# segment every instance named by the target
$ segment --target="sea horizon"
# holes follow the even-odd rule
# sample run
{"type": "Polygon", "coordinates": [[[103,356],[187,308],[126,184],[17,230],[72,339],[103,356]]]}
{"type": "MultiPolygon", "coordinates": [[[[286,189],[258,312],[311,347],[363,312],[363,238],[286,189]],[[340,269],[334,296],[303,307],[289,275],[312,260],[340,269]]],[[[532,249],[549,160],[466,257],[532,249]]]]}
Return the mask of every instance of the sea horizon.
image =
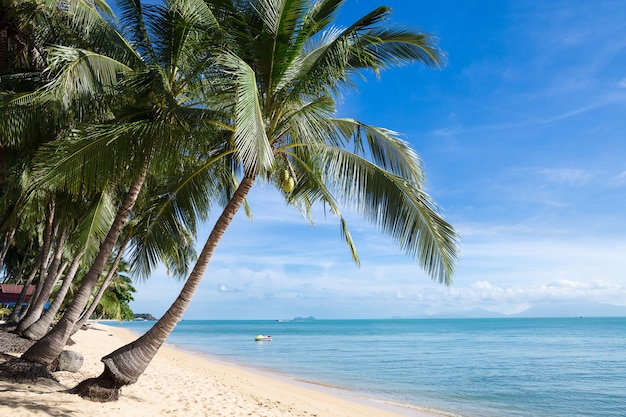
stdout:
{"type": "MultiPolygon", "coordinates": [[[[426,411],[449,416],[476,417],[569,417],[626,416],[626,395],[622,392],[626,382],[626,317],[583,317],[551,318],[498,317],[494,318],[426,318],[274,320],[182,320],[168,338],[167,343],[205,357],[333,390],[351,398],[402,408],[408,417],[414,411],[426,411]],[[256,334],[272,335],[272,341],[254,342],[256,334]]],[[[153,321],[114,323],[141,335],[152,325],[153,321]]]]}

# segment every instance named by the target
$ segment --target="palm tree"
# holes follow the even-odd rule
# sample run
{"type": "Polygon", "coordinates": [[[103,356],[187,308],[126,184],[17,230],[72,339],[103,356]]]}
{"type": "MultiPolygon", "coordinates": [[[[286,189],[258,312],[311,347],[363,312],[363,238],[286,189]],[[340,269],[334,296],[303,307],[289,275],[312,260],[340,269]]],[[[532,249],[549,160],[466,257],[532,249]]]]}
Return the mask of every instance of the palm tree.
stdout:
{"type": "MultiPolygon", "coordinates": [[[[48,55],[45,47],[52,43],[74,45],[93,45],[102,35],[102,30],[92,23],[97,10],[111,17],[112,12],[106,3],[100,0],[90,1],[75,0],[60,3],[48,0],[5,0],[0,6],[0,91],[2,110],[0,114],[0,179],[2,186],[11,189],[11,193],[2,195],[3,216],[0,228],[9,237],[14,230],[24,230],[24,191],[28,182],[34,152],[42,142],[53,141],[63,123],[59,118],[51,117],[52,112],[34,112],[34,108],[23,102],[23,106],[12,106],[15,101],[23,101],[32,91],[47,84],[50,72],[45,72],[48,55]],[[22,204],[18,207],[21,192],[22,204]]],[[[39,204],[47,205],[54,193],[48,193],[39,204]]],[[[11,317],[15,318],[20,309],[18,305],[11,317]]],[[[41,262],[35,269],[46,269],[41,262]]],[[[31,239],[37,241],[40,237],[34,234],[31,239]]],[[[6,243],[11,244],[11,240],[5,238],[6,243]]],[[[45,247],[41,255],[46,256],[45,247]]],[[[74,117],[68,112],[66,116],[74,117]]]]}
{"type": "MultiPolygon", "coordinates": [[[[393,28],[383,24],[390,10],[382,6],[342,30],[330,26],[343,0],[254,0],[245,2],[221,0],[208,2],[220,20],[228,49],[217,52],[215,73],[232,96],[231,121],[234,130],[233,139],[223,151],[224,158],[207,160],[203,170],[228,158],[228,163],[241,178],[238,187],[222,211],[177,299],[157,323],[140,338],[104,357],[105,371],[98,377],[84,381],[73,390],[82,396],[103,401],[116,399],[120,387],[136,382],[169,334],[181,318],[204,274],[215,248],[256,181],[275,184],[283,192],[287,202],[309,213],[313,203],[324,203],[340,220],[343,235],[358,264],[358,258],[348,229],[339,209],[340,204],[355,208],[368,220],[397,242],[402,250],[420,262],[421,266],[438,282],[450,284],[458,249],[456,233],[437,213],[434,202],[422,189],[423,174],[417,154],[391,131],[366,125],[354,119],[336,119],[335,99],[343,89],[353,87],[352,76],[367,70],[379,71],[389,66],[417,62],[436,67],[441,57],[428,36],[404,29],[393,28]]],[[[177,202],[184,200],[183,196],[202,194],[204,183],[189,181],[201,175],[195,172],[182,180],[177,202]],[[189,187],[199,187],[191,194],[189,187]]]]}
{"type": "MultiPolygon", "coordinates": [[[[213,146],[196,146],[195,142],[209,142],[222,127],[216,126],[214,114],[202,101],[211,83],[202,77],[205,73],[206,40],[215,26],[213,15],[203,2],[195,2],[196,9],[188,10],[185,1],[172,2],[168,8],[157,6],[150,7],[160,18],[150,36],[142,20],[142,6],[138,2],[130,1],[121,7],[129,26],[135,29],[135,49],[117,32],[109,30],[114,48],[110,50],[100,43],[98,51],[60,46],[49,49],[51,68],[58,76],[43,89],[28,97],[20,97],[14,101],[15,106],[31,104],[61,107],[62,112],[53,116],[61,120],[68,111],[73,114],[85,114],[95,111],[86,124],[76,119],[65,136],[41,147],[38,153],[35,172],[38,176],[38,185],[78,195],[99,192],[110,187],[126,189],[113,223],[79,289],[54,328],[22,355],[21,360],[33,364],[48,365],[59,355],[80,317],[130,216],[144,186],[152,178],[163,178],[169,172],[176,172],[198,153],[213,152],[213,146]],[[196,28],[194,33],[189,33],[190,20],[196,28]]],[[[184,263],[189,252],[181,251],[166,252],[172,244],[161,242],[153,247],[157,257],[166,258],[172,254],[178,258],[168,263],[184,263]]],[[[189,230],[174,227],[181,239],[188,239],[189,230]]],[[[215,175],[222,185],[221,175],[215,175]]]]}
{"type": "Polygon", "coordinates": [[[74,199],[63,207],[64,217],[62,221],[75,232],[71,234],[73,240],[68,242],[66,250],[70,262],[62,284],[58,289],[52,302],[44,314],[35,322],[29,325],[20,335],[32,340],[38,340],[48,332],[50,325],[64,302],[67,293],[75,282],[74,278],[80,270],[81,265],[87,264],[98,254],[98,247],[113,220],[115,212],[114,204],[110,197],[107,193],[102,193],[98,197],[82,204],[74,199]]]}

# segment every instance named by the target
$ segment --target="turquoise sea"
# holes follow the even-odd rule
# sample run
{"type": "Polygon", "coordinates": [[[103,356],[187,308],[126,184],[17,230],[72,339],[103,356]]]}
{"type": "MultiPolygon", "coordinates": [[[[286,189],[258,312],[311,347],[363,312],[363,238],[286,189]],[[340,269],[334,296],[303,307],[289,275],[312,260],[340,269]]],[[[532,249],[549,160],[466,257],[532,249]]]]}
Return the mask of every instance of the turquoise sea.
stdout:
{"type": "MultiPolygon", "coordinates": [[[[322,320],[306,321],[205,321],[187,320],[180,322],[168,340],[169,344],[213,358],[283,375],[288,377],[342,390],[348,396],[402,406],[409,417],[414,410],[429,409],[451,416],[478,417],[626,417],[626,318],[586,318],[525,319],[322,320]],[[254,342],[256,334],[272,335],[270,342],[254,342]]],[[[141,334],[151,326],[152,322],[127,322],[118,325],[141,334]]]]}

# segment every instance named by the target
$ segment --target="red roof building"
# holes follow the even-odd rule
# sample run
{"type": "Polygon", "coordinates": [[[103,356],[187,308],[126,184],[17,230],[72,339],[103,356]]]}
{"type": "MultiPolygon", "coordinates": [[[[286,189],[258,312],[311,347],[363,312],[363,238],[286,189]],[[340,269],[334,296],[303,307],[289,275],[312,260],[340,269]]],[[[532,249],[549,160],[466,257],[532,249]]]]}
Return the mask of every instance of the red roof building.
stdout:
{"type": "MultiPolygon", "coordinates": [[[[0,304],[16,303],[23,289],[24,285],[8,284],[0,284],[0,304]]],[[[35,286],[30,285],[27,291],[26,296],[24,302],[26,303],[35,290],[35,286]]]]}

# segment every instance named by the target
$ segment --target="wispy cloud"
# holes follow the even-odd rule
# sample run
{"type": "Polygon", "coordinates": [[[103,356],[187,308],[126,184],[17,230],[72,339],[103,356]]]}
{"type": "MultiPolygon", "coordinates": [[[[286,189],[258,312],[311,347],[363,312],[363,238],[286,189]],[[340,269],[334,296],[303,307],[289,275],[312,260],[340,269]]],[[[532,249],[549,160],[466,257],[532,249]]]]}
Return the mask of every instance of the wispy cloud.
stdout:
{"type": "Polygon", "coordinates": [[[533,171],[539,176],[547,181],[559,184],[575,186],[582,186],[587,184],[595,178],[595,174],[586,170],[573,168],[540,168],[533,171]]]}

